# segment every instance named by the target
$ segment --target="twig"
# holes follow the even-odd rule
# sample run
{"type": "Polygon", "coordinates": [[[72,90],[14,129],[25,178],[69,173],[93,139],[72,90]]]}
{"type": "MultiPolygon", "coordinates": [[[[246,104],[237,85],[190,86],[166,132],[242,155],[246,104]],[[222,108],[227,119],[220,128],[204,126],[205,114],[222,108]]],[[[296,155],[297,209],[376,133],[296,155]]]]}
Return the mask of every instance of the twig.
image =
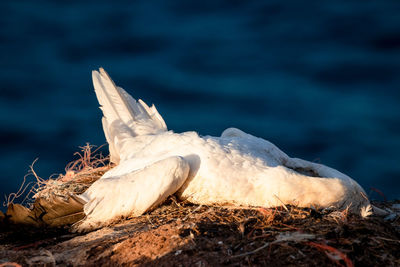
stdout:
{"type": "Polygon", "coordinates": [[[232,256],[232,258],[234,258],[246,256],[253,254],[269,246],[271,244],[268,242],[266,243],[262,246],[252,251],[237,255],[232,256]]]}
{"type": "Polygon", "coordinates": [[[200,205],[197,207],[184,217],[183,220],[184,221],[192,214],[197,211],[201,208],[202,208],[203,205],[200,205]]]}
{"type": "Polygon", "coordinates": [[[391,239],[377,236],[375,237],[373,238],[375,238],[387,241],[395,242],[399,242],[400,244],[400,240],[391,239]]]}
{"type": "MultiPolygon", "coordinates": [[[[23,177],[23,181],[20,187],[16,193],[10,193],[6,199],[7,203],[6,204],[7,206],[12,203],[13,203],[15,199],[17,199],[22,196],[27,189],[33,182],[30,182],[25,185],[28,176],[33,175],[36,179],[37,181],[35,185],[39,185],[44,183],[44,180],[39,177],[36,173],[33,168],[34,165],[38,159],[37,157],[29,167],[30,169],[28,173],[23,177]]],[[[30,194],[32,191],[32,186],[31,189],[25,197],[22,203],[27,199],[28,199],[30,194]]]]}
{"type": "Polygon", "coordinates": [[[311,242],[306,242],[307,245],[314,247],[325,252],[329,258],[335,262],[336,263],[338,263],[338,260],[331,257],[329,257],[329,253],[327,252],[330,252],[336,255],[342,260],[344,261],[347,267],[354,267],[353,263],[352,262],[347,256],[346,254],[331,246],[309,241],[311,242]]]}
{"type": "Polygon", "coordinates": [[[34,165],[38,159],[37,157],[33,162],[29,167],[30,167],[30,171],[34,176],[36,179],[38,184],[42,184],[45,183],[45,180],[39,177],[35,171],[34,169],[34,165]]]}
{"type": "Polygon", "coordinates": [[[289,212],[289,210],[282,200],[276,195],[274,195],[282,204],[286,211],[289,212]]]}
{"type": "Polygon", "coordinates": [[[147,214],[146,217],[148,221],[149,221],[153,228],[155,227],[151,220],[150,219],[150,218],[147,214]]]}

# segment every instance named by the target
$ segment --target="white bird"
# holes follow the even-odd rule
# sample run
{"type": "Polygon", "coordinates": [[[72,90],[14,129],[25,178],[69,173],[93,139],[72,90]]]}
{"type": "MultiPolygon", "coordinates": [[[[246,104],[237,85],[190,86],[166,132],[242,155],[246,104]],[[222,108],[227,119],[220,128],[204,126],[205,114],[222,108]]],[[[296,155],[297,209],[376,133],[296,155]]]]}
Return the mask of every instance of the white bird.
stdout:
{"type": "Polygon", "coordinates": [[[167,130],[167,126],[154,105],[149,108],[141,99],[137,101],[121,88],[117,87],[105,71],[101,67],[99,71],[93,71],[92,76],[96,95],[104,115],[102,120],[104,132],[108,143],[111,161],[118,165],[107,172],[84,193],[80,197],[87,203],[83,206],[86,218],[77,225],[77,230],[84,231],[100,227],[121,216],[138,216],[158,205],[170,195],[175,193],[179,199],[185,199],[193,203],[209,205],[225,205],[275,207],[284,204],[292,204],[301,207],[335,207],[339,209],[348,209],[365,217],[371,213],[371,207],[364,191],[359,184],[341,172],[323,165],[295,158],[291,158],[270,142],[253,136],[235,128],[227,128],[220,137],[200,136],[195,132],[176,133],[167,130]]]}

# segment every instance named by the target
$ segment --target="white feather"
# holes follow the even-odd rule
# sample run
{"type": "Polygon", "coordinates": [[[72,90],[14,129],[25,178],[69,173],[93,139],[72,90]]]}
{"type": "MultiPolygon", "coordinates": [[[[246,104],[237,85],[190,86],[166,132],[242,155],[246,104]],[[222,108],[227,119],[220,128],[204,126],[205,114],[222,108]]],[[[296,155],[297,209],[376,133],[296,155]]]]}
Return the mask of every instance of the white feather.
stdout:
{"type": "Polygon", "coordinates": [[[235,205],[272,207],[284,204],[293,204],[302,207],[317,206],[324,208],[333,206],[342,209],[347,208],[351,211],[366,216],[371,212],[369,203],[364,191],[354,180],[342,173],[326,166],[295,158],[291,158],[270,142],[253,136],[235,128],[226,129],[220,137],[200,136],[196,132],[175,133],[168,131],[164,121],[153,105],[150,109],[142,100],[136,101],[122,89],[116,87],[104,70],[100,69],[100,73],[94,72],[94,86],[106,120],[103,124],[106,137],[110,145],[110,152],[113,158],[119,159],[119,165],[104,174],[102,178],[91,186],[82,198],[89,202],[84,206],[87,217],[79,229],[84,230],[90,228],[93,223],[97,224],[104,223],[117,216],[129,214],[140,215],[170,194],[177,192],[178,197],[198,204],[231,204],[235,205]],[[177,181],[171,173],[181,173],[177,181]],[[176,158],[188,164],[177,163],[176,158]]]}
{"type": "Polygon", "coordinates": [[[92,75],[95,92],[104,116],[102,122],[104,131],[110,150],[111,162],[118,164],[120,160],[120,144],[123,139],[133,137],[140,135],[156,134],[167,130],[166,124],[154,106],[150,108],[141,100],[137,101],[128,94],[121,87],[117,87],[104,69],[100,68],[99,72],[93,70],[92,75]]]}
{"type": "Polygon", "coordinates": [[[144,168],[138,171],[104,179],[97,180],[85,193],[80,196],[83,200],[87,201],[84,207],[84,211],[87,216],[85,220],[79,224],[79,229],[91,229],[104,225],[121,216],[138,216],[158,205],[182,186],[187,177],[189,170],[189,165],[182,157],[169,157],[144,168]]]}

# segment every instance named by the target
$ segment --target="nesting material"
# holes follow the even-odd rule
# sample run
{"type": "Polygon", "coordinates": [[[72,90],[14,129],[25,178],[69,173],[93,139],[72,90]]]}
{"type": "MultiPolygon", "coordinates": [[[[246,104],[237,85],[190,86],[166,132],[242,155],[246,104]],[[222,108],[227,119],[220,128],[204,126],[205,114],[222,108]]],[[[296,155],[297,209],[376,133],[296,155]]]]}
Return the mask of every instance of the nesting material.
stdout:
{"type": "MultiPolygon", "coordinates": [[[[69,234],[65,229],[44,227],[28,229],[18,226],[6,231],[0,227],[0,257],[28,266],[33,258],[38,265],[46,263],[51,254],[59,265],[74,266],[83,264],[97,266],[101,265],[108,266],[132,265],[149,266],[173,266],[177,265],[190,266],[213,266],[378,266],[400,266],[400,220],[389,222],[377,216],[366,219],[344,212],[339,216],[336,211],[290,206],[269,209],[261,208],[246,208],[197,205],[186,202],[179,202],[171,196],[163,205],[138,217],[127,217],[99,230],[85,234],[69,234]],[[37,258],[44,250],[49,257],[37,258]]],[[[373,203],[381,208],[390,207],[394,203],[373,203]]]]}
{"type": "MultiPolygon", "coordinates": [[[[34,170],[32,165],[30,173],[35,177],[35,183],[31,184],[30,190],[25,197],[23,204],[14,204],[13,201],[24,193],[23,191],[11,194],[6,215],[0,214],[0,221],[7,223],[29,225],[37,227],[47,226],[54,227],[58,227],[72,224],[84,218],[83,207],[84,203],[77,195],[82,194],[88,187],[102,176],[112,166],[108,164],[108,157],[103,157],[97,150],[92,151],[93,146],[87,144],[81,148],[81,152],[74,153],[79,158],[66,166],[65,174],[61,174],[56,177],[45,180],[39,177],[34,170]]],[[[24,183],[21,188],[27,189],[24,183]]],[[[26,176],[23,181],[26,182],[26,176]]]]}

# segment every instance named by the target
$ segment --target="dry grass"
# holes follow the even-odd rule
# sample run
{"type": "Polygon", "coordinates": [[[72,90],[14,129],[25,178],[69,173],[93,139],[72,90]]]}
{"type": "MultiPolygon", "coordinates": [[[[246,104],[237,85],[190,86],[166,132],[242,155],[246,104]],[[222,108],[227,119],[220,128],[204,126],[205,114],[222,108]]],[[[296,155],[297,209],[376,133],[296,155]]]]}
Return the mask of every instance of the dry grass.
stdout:
{"type": "MultiPolygon", "coordinates": [[[[348,213],[348,209],[342,211],[326,209],[322,210],[317,207],[303,208],[289,205],[273,208],[254,207],[254,208],[196,205],[183,201],[177,201],[173,195],[159,207],[141,216],[133,218],[123,218],[108,227],[115,229],[132,225],[147,225],[149,233],[168,225],[179,228],[179,239],[189,238],[190,242],[185,246],[174,248],[173,252],[164,255],[155,262],[145,258],[137,258],[133,262],[152,265],[168,263],[178,265],[192,259],[206,260],[211,265],[233,265],[308,266],[312,265],[353,266],[400,266],[400,220],[398,216],[391,222],[375,216],[367,220],[348,213]],[[177,255],[175,251],[181,251],[177,255]]],[[[83,192],[106,171],[112,167],[109,163],[108,157],[103,157],[94,147],[87,144],[75,155],[77,159],[68,164],[64,174],[45,180],[39,177],[34,170],[34,161],[28,175],[32,175],[35,181],[27,182],[27,175],[20,190],[8,197],[7,201],[12,202],[29,190],[23,201],[28,203],[31,199],[50,198],[53,194],[61,197],[83,192]]],[[[4,234],[3,241],[8,245],[18,239],[13,236],[19,232],[10,232],[8,236],[4,234]]],[[[390,208],[394,203],[373,203],[381,208],[390,208]]],[[[93,260],[104,252],[99,250],[98,254],[88,255],[93,260]]],[[[102,259],[104,264],[111,264],[109,257],[102,259]]],[[[20,239],[26,240],[26,231],[20,239]]],[[[40,234],[38,240],[45,239],[40,234]]],[[[115,242],[110,240],[109,246],[115,242]]]]}
{"type": "Polygon", "coordinates": [[[46,179],[39,177],[34,168],[37,158],[32,164],[28,173],[24,177],[23,181],[19,190],[15,193],[11,193],[6,199],[5,205],[8,206],[18,200],[20,204],[27,206],[31,206],[35,199],[40,198],[48,199],[53,195],[60,197],[68,196],[71,194],[81,194],[94,182],[98,179],[108,170],[112,167],[109,162],[109,156],[104,156],[98,151],[102,146],[96,148],[95,146],[87,144],[84,146],[80,147],[81,151],[74,153],[74,157],[78,158],[67,164],[64,174],[59,174],[46,179]],[[22,196],[23,200],[19,200],[22,196]]]}
{"type": "Polygon", "coordinates": [[[375,266],[379,265],[394,266],[400,263],[399,221],[385,222],[382,218],[374,217],[367,220],[355,215],[350,214],[346,211],[323,210],[312,208],[301,208],[293,206],[270,208],[249,208],[196,205],[185,202],[179,202],[172,196],[163,205],[148,213],[134,218],[125,218],[111,226],[117,228],[121,225],[146,225],[152,229],[158,229],[167,225],[178,225],[180,238],[187,238],[191,240],[187,246],[175,248],[183,253],[178,257],[173,253],[164,256],[157,262],[147,262],[145,258],[138,262],[153,264],[171,262],[178,264],[184,259],[187,254],[189,258],[208,255],[207,261],[213,265],[260,265],[283,266],[287,265],[306,266],[320,265],[325,266],[375,266]]]}

